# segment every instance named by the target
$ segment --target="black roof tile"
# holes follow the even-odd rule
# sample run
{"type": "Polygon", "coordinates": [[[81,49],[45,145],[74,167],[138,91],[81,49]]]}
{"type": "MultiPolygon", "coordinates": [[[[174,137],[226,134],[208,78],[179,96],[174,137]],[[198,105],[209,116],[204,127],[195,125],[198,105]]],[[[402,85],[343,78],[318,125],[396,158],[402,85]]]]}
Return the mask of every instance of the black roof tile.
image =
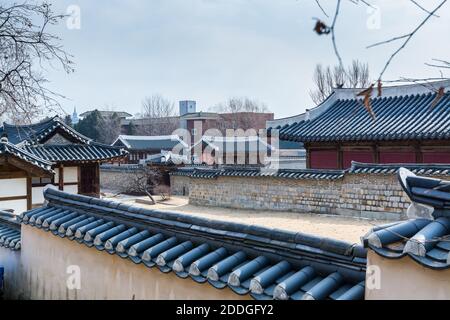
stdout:
{"type": "Polygon", "coordinates": [[[20,223],[18,223],[16,219],[16,215],[4,211],[0,211],[0,247],[7,248],[11,250],[16,251],[21,249],[21,240],[20,223]]]}
{"type": "Polygon", "coordinates": [[[405,140],[446,139],[450,139],[450,92],[446,92],[431,109],[432,102],[436,100],[437,92],[419,94],[375,97],[371,99],[372,108],[376,116],[376,122],[365,109],[360,98],[344,99],[338,99],[321,114],[310,120],[304,120],[272,129],[279,129],[279,139],[302,142],[352,141],[387,140],[405,140]]]}
{"type": "Polygon", "coordinates": [[[331,180],[342,179],[346,171],[342,170],[305,169],[282,169],[276,170],[261,168],[231,168],[231,167],[216,169],[212,168],[192,167],[183,167],[171,172],[170,175],[181,176],[187,176],[192,178],[207,179],[215,179],[221,176],[234,177],[271,177],[276,178],[299,179],[322,180],[331,180]]]}

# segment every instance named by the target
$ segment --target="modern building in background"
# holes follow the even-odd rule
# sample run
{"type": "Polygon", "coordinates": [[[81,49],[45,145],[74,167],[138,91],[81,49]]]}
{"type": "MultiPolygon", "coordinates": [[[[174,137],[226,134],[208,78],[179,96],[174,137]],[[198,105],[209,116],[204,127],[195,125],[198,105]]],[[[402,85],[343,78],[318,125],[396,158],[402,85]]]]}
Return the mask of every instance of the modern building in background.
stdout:
{"type": "Polygon", "coordinates": [[[266,158],[271,156],[276,150],[259,136],[228,137],[202,136],[201,140],[199,141],[191,147],[192,162],[194,163],[212,165],[250,165],[261,166],[265,164],[266,158]]]}

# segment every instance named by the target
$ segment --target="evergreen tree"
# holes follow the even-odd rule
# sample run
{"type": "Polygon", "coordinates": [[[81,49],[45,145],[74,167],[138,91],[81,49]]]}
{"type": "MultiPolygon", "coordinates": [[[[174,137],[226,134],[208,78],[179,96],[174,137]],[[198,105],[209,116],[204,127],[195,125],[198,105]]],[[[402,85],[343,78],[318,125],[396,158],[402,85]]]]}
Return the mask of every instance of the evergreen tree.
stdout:
{"type": "Polygon", "coordinates": [[[82,134],[98,142],[101,138],[101,134],[100,130],[102,121],[101,116],[98,110],[95,110],[92,112],[82,120],[76,125],[75,126],[75,130],[76,130],[82,134]]]}

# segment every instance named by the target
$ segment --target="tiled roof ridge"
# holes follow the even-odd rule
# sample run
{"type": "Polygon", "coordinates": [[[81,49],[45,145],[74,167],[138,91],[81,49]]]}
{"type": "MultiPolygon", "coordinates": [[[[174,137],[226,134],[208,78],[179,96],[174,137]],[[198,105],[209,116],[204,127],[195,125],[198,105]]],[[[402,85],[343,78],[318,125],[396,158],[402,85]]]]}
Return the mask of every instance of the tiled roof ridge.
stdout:
{"type": "Polygon", "coordinates": [[[205,168],[200,167],[196,168],[178,168],[177,170],[170,173],[171,175],[188,176],[195,178],[216,178],[220,176],[241,176],[264,177],[282,178],[303,179],[324,179],[328,180],[341,179],[345,174],[347,170],[331,169],[282,169],[260,168],[205,168]]]}
{"type": "Polygon", "coordinates": [[[71,194],[49,188],[44,191],[44,197],[53,206],[57,206],[63,209],[68,207],[102,218],[121,221],[121,223],[144,226],[162,228],[166,231],[171,231],[178,235],[184,234],[193,237],[203,236],[212,240],[222,241],[226,238],[230,239],[232,244],[240,243],[250,245],[250,249],[256,246],[262,247],[269,245],[278,254],[283,251],[289,256],[295,251],[299,251],[306,255],[320,256],[324,259],[330,259],[338,263],[359,268],[365,268],[365,250],[358,244],[352,244],[344,241],[295,232],[252,225],[214,220],[173,212],[161,211],[135,207],[118,202],[89,197],[75,194],[71,194]]]}
{"type": "MultiPolygon", "coordinates": [[[[279,132],[279,138],[283,140],[304,142],[331,142],[344,141],[349,142],[364,141],[442,140],[450,137],[448,121],[448,106],[450,102],[450,92],[448,91],[440,98],[436,92],[429,91],[391,97],[382,96],[373,98],[372,107],[376,116],[375,122],[364,109],[359,97],[347,97],[333,98],[330,102],[315,108],[315,115],[310,111],[310,115],[298,118],[298,121],[292,121],[278,126],[279,132]]],[[[272,128],[268,128],[270,134],[272,128]]]]}
{"type": "Polygon", "coordinates": [[[71,127],[64,123],[64,121],[58,116],[51,117],[53,118],[40,121],[40,122],[27,125],[21,125],[9,124],[5,122],[3,123],[3,127],[15,128],[24,130],[27,128],[32,128],[47,124],[42,128],[38,131],[27,137],[27,138],[23,140],[30,144],[34,144],[38,141],[44,138],[54,130],[59,127],[70,135],[74,137],[84,143],[90,144],[92,140],[78,132],[71,127]]]}
{"type": "Polygon", "coordinates": [[[348,169],[348,173],[353,174],[363,174],[367,173],[378,174],[394,174],[402,167],[406,168],[412,171],[412,172],[427,175],[450,175],[450,164],[428,163],[394,163],[390,164],[368,163],[364,163],[352,161],[352,166],[348,169]]]}
{"type": "Polygon", "coordinates": [[[180,137],[177,135],[163,135],[153,136],[147,135],[149,136],[135,135],[120,135],[118,136],[125,139],[134,140],[145,140],[172,139],[180,140],[180,137]]]}
{"type": "Polygon", "coordinates": [[[20,222],[16,220],[17,215],[7,211],[0,210],[0,225],[7,225],[17,229],[20,229],[20,222]]]}
{"type": "Polygon", "coordinates": [[[240,295],[248,294],[255,299],[309,299],[355,300],[364,298],[364,284],[366,260],[366,250],[360,246],[298,233],[211,220],[178,214],[128,206],[124,204],[60,192],[49,191],[44,194],[47,200],[46,206],[28,211],[19,216],[19,220],[22,224],[49,232],[56,236],[72,241],[127,259],[136,264],[142,264],[149,268],[157,267],[163,273],[174,272],[176,276],[185,279],[189,278],[198,283],[208,283],[218,289],[228,288],[240,295]],[[284,242],[290,238],[293,242],[284,242]]]}
{"type": "Polygon", "coordinates": [[[21,246],[21,225],[16,219],[17,216],[9,212],[4,211],[0,211],[0,247],[2,247],[13,250],[13,251],[20,250],[21,246]]]}
{"type": "MultiPolygon", "coordinates": [[[[432,91],[442,87],[443,87],[446,92],[450,89],[450,80],[444,79],[445,80],[440,80],[426,83],[426,84],[421,83],[405,84],[382,86],[381,97],[378,96],[377,90],[373,90],[372,99],[376,99],[394,97],[398,97],[413,96],[425,94],[432,94],[432,91]]],[[[336,99],[345,100],[351,99],[355,99],[356,95],[363,90],[368,88],[334,88],[332,92],[336,94],[336,99]]]]}
{"type": "Polygon", "coordinates": [[[95,143],[87,144],[83,144],[45,144],[25,145],[21,148],[26,150],[35,155],[41,158],[56,162],[63,161],[101,161],[119,158],[127,155],[129,153],[122,147],[115,147],[104,144],[95,143]]]}

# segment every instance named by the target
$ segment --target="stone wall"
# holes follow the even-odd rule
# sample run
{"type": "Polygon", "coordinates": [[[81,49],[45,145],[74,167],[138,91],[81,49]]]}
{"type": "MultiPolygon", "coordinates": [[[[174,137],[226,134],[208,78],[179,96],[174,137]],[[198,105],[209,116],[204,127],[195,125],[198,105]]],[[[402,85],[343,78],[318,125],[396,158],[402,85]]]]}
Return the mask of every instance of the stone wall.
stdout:
{"type": "Polygon", "coordinates": [[[100,167],[100,186],[102,190],[106,189],[114,191],[119,191],[124,190],[126,182],[133,178],[136,174],[137,169],[105,168],[100,167]]]}
{"type": "Polygon", "coordinates": [[[189,189],[191,178],[186,176],[170,176],[170,180],[171,194],[173,195],[188,196],[189,194],[189,189]]]}
{"type": "MultiPolygon", "coordinates": [[[[174,194],[183,187],[189,190],[189,203],[193,205],[210,206],[263,210],[271,210],[313,213],[332,214],[386,220],[397,220],[405,218],[406,210],[410,203],[408,198],[401,188],[395,174],[345,174],[342,179],[330,180],[293,179],[266,177],[234,177],[220,176],[215,179],[192,178],[185,176],[172,176],[171,180],[174,194]]],[[[439,178],[448,179],[448,177],[435,177],[439,178]]]]}

